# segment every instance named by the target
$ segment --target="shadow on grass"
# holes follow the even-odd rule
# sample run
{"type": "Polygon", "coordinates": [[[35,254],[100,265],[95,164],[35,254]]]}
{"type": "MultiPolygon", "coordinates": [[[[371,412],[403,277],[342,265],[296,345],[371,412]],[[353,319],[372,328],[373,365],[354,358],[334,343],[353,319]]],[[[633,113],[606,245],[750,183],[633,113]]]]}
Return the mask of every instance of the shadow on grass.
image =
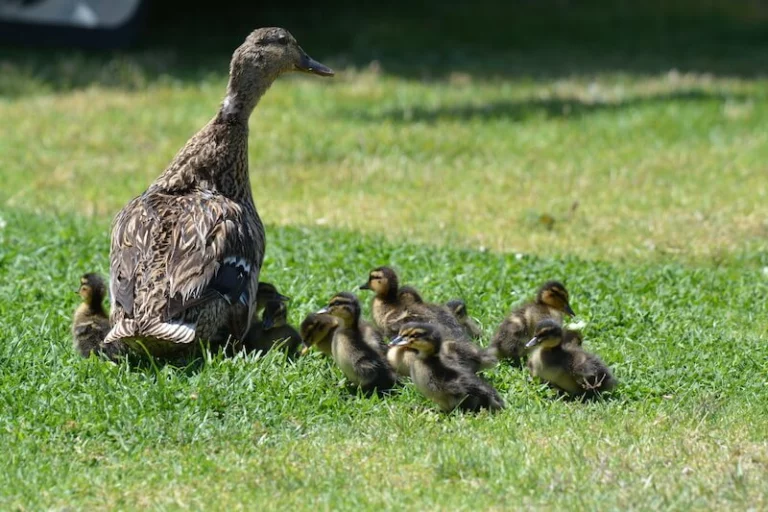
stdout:
{"type": "Polygon", "coordinates": [[[535,98],[503,101],[482,102],[434,107],[419,105],[392,108],[381,111],[361,110],[343,111],[338,115],[370,122],[388,121],[398,123],[413,123],[417,122],[432,123],[442,120],[503,120],[522,121],[534,117],[557,118],[577,118],[590,114],[606,111],[614,111],[663,103],[698,102],[717,102],[722,103],[729,100],[747,100],[747,95],[734,94],[730,95],[692,90],[654,95],[632,97],[619,101],[587,101],[581,98],[569,97],[539,99],[535,98]]]}
{"type": "Polygon", "coordinates": [[[768,5],[744,1],[704,3],[690,0],[662,3],[583,1],[576,5],[568,0],[452,2],[394,2],[353,4],[339,0],[318,6],[279,6],[244,1],[228,3],[226,12],[218,6],[193,10],[179,0],[155,3],[143,36],[132,49],[116,51],[84,51],[56,48],[0,48],[0,96],[15,96],[77,89],[95,85],[138,90],[158,81],[171,79],[193,84],[212,76],[224,81],[232,52],[255,26],[287,26],[311,55],[336,67],[361,67],[377,60],[386,74],[421,80],[439,80],[458,72],[481,78],[557,77],[612,72],[655,75],[673,69],[726,76],[752,77],[761,75],[768,66],[768,5]]]}

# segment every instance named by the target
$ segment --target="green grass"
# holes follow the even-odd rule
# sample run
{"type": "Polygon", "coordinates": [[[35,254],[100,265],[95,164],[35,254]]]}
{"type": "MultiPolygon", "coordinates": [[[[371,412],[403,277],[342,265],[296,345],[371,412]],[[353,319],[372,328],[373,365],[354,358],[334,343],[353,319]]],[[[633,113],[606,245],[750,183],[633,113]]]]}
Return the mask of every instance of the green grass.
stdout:
{"type": "MultiPolygon", "coordinates": [[[[502,366],[487,373],[509,405],[499,415],[442,415],[410,386],[388,399],[350,396],[336,367],[318,355],[288,362],[275,353],[263,359],[213,357],[187,368],[118,365],[75,357],[69,332],[79,274],[92,270],[108,272],[109,220],[126,201],[143,191],[191,134],[209,119],[223,95],[228,56],[242,37],[233,27],[184,47],[172,28],[144,47],[116,54],[0,50],[0,420],[0,509],[377,509],[768,510],[768,361],[764,354],[768,331],[768,119],[765,14],[755,5],[694,20],[676,13],[635,17],[627,4],[593,23],[595,1],[583,14],[564,7],[542,18],[478,9],[484,30],[462,30],[469,13],[436,7],[413,23],[385,13],[320,15],[317,9],[293,15],[271,10],[256,20],[289,26],[310,54],[341,71],[333,80],[282,78],[261,102],[251,123],[251,179],[259,211],[267,223],[268,247],[263,277],[292,297],[290,317],[295,325],[339,290],[355,290],[375,265],[392,264],[433,302],[463,296],[488,339],[505,313],[547,279],[564,279],[577,314],[587,321],[585,346],[609,363],[621,383],[613,399],[585,404],[558,400],[522,371],[502,366]],[[393,39],[392,26],[413,31],[413,39],[393,39]],[[441,30],[452,32],[451,45],[441,40],[441,30]]],[[[253,24],[242,14],[236,24],[253,24]]]]}

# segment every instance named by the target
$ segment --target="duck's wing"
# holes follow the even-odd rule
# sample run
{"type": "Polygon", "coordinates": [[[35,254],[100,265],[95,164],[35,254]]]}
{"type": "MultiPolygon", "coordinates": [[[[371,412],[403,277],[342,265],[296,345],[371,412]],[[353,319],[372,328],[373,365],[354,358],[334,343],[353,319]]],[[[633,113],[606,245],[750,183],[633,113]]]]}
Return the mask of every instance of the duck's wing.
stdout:
{"type": "Polygon", "coordinates": [[[191,341],[189,329],[179,330],[178,323],[173,321],[191,308],[221,297],[230,304],[242,303],[250,319],[255,299],[264,248],[264,233],[255,211],[218,195],[208,193],[185,196],[177,196],[155,193],[143,196],[133,208],[126,208],[114,222],[112,246],[113,290],[114,300],[122,306],[129,317],[152,316],[141,320],[140,335],[149,335],[174,341],[177,336],[185,342],[191,341]],[[137,278],[142,286],[137,286],[137,278]]]}

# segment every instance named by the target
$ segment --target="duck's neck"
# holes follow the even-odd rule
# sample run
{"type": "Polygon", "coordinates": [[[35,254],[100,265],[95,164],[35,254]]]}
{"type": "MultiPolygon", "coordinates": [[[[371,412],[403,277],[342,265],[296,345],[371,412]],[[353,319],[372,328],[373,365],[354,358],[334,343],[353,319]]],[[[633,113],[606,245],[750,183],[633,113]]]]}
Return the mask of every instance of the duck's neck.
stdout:
{"type": "Polygon", "coordinates": [[[261,98],[271,86],[272,81],[266,77],[258,76],[257,69],[247,74],[234,69],[231,73],[227,88],[227,92],[214,122],[221,122],[231,124],[241,124],[247,128],[249,118],[261,98]]]}
{"type": "Polygon", "coordinates": [[[250,116],[260,99],[272,83],[270,77],[254,78],[253,69],[249,77],[234,69],[231,75],[227,90],[227,94],[217,114],[207,125],[188,141],[184,148],[179,152],[166,170],[152,186],[149,190],[172,194],[184,194],[196,190],[214,191],[237,201],[252,201],[248,164],[248,123],[250,116]]]}

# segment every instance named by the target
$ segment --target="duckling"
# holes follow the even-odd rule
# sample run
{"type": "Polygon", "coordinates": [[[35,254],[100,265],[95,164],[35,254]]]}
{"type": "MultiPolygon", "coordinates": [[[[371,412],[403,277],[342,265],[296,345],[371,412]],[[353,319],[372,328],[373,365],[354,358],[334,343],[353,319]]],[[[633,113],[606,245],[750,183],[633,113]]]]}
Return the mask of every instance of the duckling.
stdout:
{"type": "Polygon", "coordinates": [[[439,305],[419,302],[421,297],[417,292],[414,296],[412,288],[407,289],[405,295],[399,294],[399,282],[397,274],[389,267],[384,266],[373,269],[369,274],[368,281],[360,286],[360,290],[372,290],[376,294],[372,303],[372,313],[375,324],[389,336],[396,336],[400,327],[406,323],[416,321],[440,324],[454,339],[468,339],[464,329],[455,317],[446,307],[439,305]]]}
{"type": "Polygon", "coordinates": [[[509,359],[518,365],[522,366],[522,360],[525,355],[525,343],[532,337],[536,324],[543,319],[552,319],[561,324],[565,313],[573,317],[574,313],[569,303],[569,294],[562,282],[554,281],[548,281],[539,288],[535,300],[527,303],[512,311],[503,321],[495,333],[490,345],[496,356],[500,359],[509,359]]]}
{"type": "Polygon", "coordinates": [[[468,315],[466,303],[461,299],[454,299],[447,302],[446,306],[463,326],[470,337],[475,338],[480,338],[482,335],[482,331],[473,318],[468,315]]]}
{"type": "Polygon", "coordinates": [[[287,323],[287,308],[285,300],[272,300],[266,302],[263,320],[253,325],[244,339],[244,349],[248,352],[260,351],[266,353],[278,344],[290,355],[297,355],[301,344],[301,336],[292,326],[287,323]]]}
{"type": "Polygon", "coordinates": [[[325,314],[311,313],[305,318],[300,327],[301,338],[305,346],[301,353],[303,355],[309,351],[312,347],[329,356],[332,356],[332,341],[334,332],[338,326],[338,320],[333,316],[329,314],[325,314]]]}
{"type": "Polygon", "coordinates": [[[570,395],[583,395],[590,396],[596,393],[610,391],[615,387],[616,382],[609,369],[600,358],[595,355],[588,353],[575,343],[564,343],[564,333],[560,324],[552,319],[546,319],[537,323],[534,336],[525,346],[533,349],[527,364],[531,375],[550,384],[553,388],[570,395]]]}
{"type": "Polygon", "coordinates": [[[359,300],[355,295],[347,292],[340,292],[331,299],[327,307],[317,313],[329,313],[338,319],[339,325],[334,332],[332,342],[332,357],[336,363],[350,382],[360,387],[363,392],[369,393],[375,390],[380,393],[390,390],[395,384],[397,379],[392,369],[380,351],[373,347],[371,342],[365,339],[366,335],[361,327],[361,312],[359,300]]]}
{"type": "Polygon", "coordinates": [[[408,285],[404,285],[399,287],[398,292],[398,297],[401,303],[407,306],[413,304],[420,304],[424,302],[422,297],[418,291],[413,287],[408,285]]]}
{"type": "Polygon", "coordinates": [[[106,345],[120,341],[133,346],[141,344],[153,355],[164,356],[193,351],[201,339],[216,344],[231,335],[241,341],[252,321],[260,271],[264,256],[265,238],[264,227],[254,204],[248,169],[248,121],[260,98],[280,75],[292,71],[302,71],[332,77],[332,70],[309,57],[289,32],[281,28],[263,28],[253,31],[233,54],[226,96],[214,117],[179,151],[166,169],[144,193],[130,201],[115,217],[112,225],[110,263],[112,311],[111,318],[112,327],[105,340],[106,345]]]}
{"type": "Polygon", "coordinates": [[[442,348],[442,330],[434,324],[410,322],[401,328],[397,337],[392,340],[391,345],[405,347],[415,350],[417,354],[411,366],[411,379],[420,392],[438,405],[443,412],[450,412],[456,409],[473,412],[482,409],[494,410],[503,409],[505,405],[503,400],[495,389],[485,380],[463,367],[451,364],[445,360],[442,348]]]}
{"type": "Polygon", "coordinates": [[[87,273],[80,277],[80,286],[77,292],[84,301],[77,308],[74,315],[72,330],[74,348],[81,356],[87,358],[93,353],[101,354],[113,360],[120,355],[126,353],[126,347],[121,343],[115,343],[108,345],[103,344],[104,339],[110,328],[109,321],[103,307],[103,302],[106,292],[106,285],[101,275],[94,273],[87,273]]]}

